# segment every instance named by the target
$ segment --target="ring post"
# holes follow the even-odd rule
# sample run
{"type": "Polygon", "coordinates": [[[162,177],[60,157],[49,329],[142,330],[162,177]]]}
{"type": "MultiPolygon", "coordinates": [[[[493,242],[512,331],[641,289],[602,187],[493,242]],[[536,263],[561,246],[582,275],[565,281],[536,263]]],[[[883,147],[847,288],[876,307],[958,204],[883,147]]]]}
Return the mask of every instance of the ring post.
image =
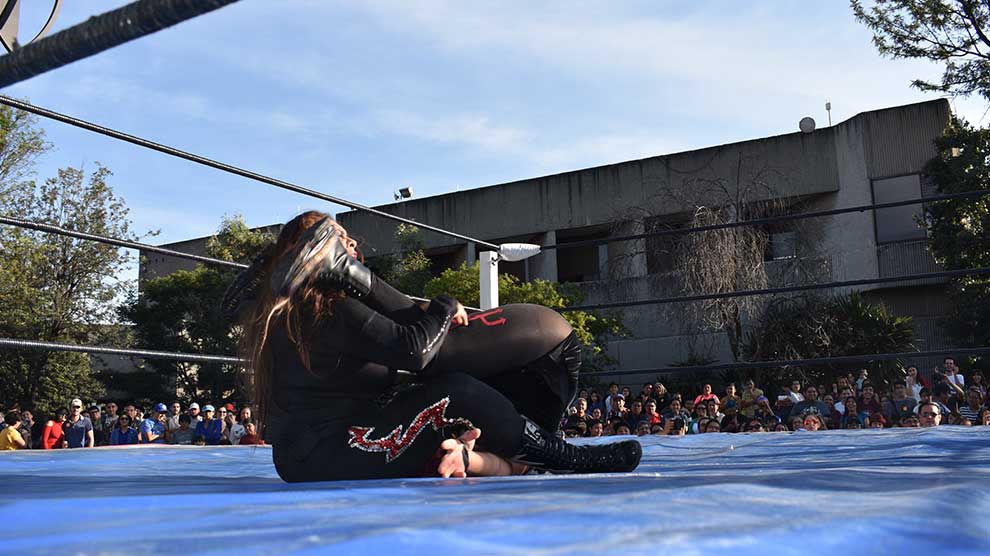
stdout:
{"type": "Polygon", "coordinates": [[[484,251],[480,253],[479,261],[480,273],[479,279],[480,291],[480,308],[483,310],[488,310],[498,306],[499,302],[498,279],[498,266],[499,254],[495,251],[484,251]]]}

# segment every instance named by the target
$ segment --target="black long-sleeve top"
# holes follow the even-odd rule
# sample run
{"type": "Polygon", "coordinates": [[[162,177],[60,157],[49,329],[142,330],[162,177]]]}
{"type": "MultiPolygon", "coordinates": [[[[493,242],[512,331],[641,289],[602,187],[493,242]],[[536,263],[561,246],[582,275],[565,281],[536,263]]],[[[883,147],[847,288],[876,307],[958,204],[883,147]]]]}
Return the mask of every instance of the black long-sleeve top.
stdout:
{"type": "Polygon", "coordinates": [[[424,311],[377,277],[373,277],[371,291],[362,301],[350,297],[332,302],[332,315],[321,318],[316,324],[310,340],[310,370],[305,368],[294,345],[281,328],[270,338],[273,361],[273,394],[276,405],[295,418],[314,424],[330,421],[354,413],[354,402],[371,402],[392,384],[396,370],[421,371],[433,359],[444,341],[457,305],[456,301],[446,296],[437,296],[424,311]]]}

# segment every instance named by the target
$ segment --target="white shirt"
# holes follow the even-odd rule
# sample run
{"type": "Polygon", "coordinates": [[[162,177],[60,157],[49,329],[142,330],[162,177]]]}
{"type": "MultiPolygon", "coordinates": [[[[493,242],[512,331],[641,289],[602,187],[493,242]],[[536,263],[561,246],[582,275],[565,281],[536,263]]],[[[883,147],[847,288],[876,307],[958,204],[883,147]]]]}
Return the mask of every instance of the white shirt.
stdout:
{"type": "Polygon", "coordinates": [[[245,427],[241,423],[236,423],[231,426],[229,434],[229,439],[232,445],[239,445],[239,441],[246,433],[245,427]]]}

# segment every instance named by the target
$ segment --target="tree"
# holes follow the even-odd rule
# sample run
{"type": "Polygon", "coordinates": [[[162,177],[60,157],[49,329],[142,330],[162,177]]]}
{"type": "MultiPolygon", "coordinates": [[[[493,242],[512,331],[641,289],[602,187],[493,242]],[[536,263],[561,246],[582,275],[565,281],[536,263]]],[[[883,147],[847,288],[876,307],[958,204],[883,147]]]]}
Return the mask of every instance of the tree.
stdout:
{"type": "Polygon", "coordinates": [[[430,259],[423,253],[424,245],[417,227],[401,223],[396,228],[395,236],[399,249],[400,255],[388,258],[383,264],[381,276],[394,287],[410,295],[422,296],[426,284],[433,276],[430,259]]]}
{"type": "MultiPolygon", "coordinates": [[[[926,204],[923,225],[927,228],[930,247],[937,261],[948,270],[990,267],[990,198],[985,195],[981,197],[949,200],[926,204]]],[[[990,130],[974,128],[963,120],[953,119],[942,137],[936,140],[938,155],[926,166],[926,172],[941,193],[946,194],[988,189],[990,185],[990,130]]],[[[945,321],[945,327],[954,344],[961,347],[990,347],[990,277],[970,276],[953,280],[951,293],[954,309],[950,318],[945,321]]]]}
{"type": "MultiPolygon", "coordinates": [[[[110,324],[113,316],[112,301],[128,288],[129,283],[116,278],[131,260],[126,252],[107,245],[21,229],[4,229],[0,234],[0,261],[0,336],[80,344],[101,343],[116,336],[110,324]]],[[[89,176],[80,168],[65,168],[39,186],[29,180],[5,184],[0,205],[22,218],[83,232],[132,240],[140,239],[132,233],[123,200],[115,196],[108,182],[112,172],[98,165],[89,176]]],[[[94,399],[103,392],[86,355],[37,351],[11,351],[0,362],[0,395],[6,404],[18,403],[44,413],[50,413],[74,397],[94,399]]],[[[29,142],[27,153],[38,145],[38,135],[22,129],[18,133],[29,142]]],[[[15,160],[9,167],[11,176],[24,175],[15,160]]]]}
{"type": "MultiPolygon", "coordinates": [[[[572,326],[578,338],[585,347],[584,370],[600,370],[613,363],[607,352],[607,338],[626,335],[626,331],[621,323],[621,319],[584,311],[568,311],[561,314],[572,326]]],[[[575,287],[539,279],[525,282],[510,274],[499,274],[499,299],[502,304],[519,303],[531,303],[557,309],[579,304],[582,300],[575,287]]],[[[462,263],[458,269],[446,269],[440,275],[427,282],[424,288],[424,296],[431,297],[442,294],[447,294],[467,305],[477,306],[480,300],[479,263],[469,265],[462,263]]]]}
{"type": "MultiPolygon", "coordinates": [[[[180,271],[146,281],[140,296],[132,295],[119,309],[120,317],[134,324],[134,337],[142,348],[215,355],[234,354],[240,331],[220,313],[219,302],[229,284],[236,275],[235,271],[199,265],[192,271],[180,271]]],[[[239,367],[231,364],[150,360],[148,364],[156,373],[157,380],[144,385],[145,391],[132,392],[137,398],[166,399],[178,396],[190,401],[204,397],[215,402],[244,402],[248,394],[235,386],[239,367]]],[[[217,234],[207,242],[207,255],[229,261],[248,262],[275,239],[267,232],[250,230],[239,215],[223,219],[217,234]]]]}
{"type": "MultiPolygon", "coordinates": [[[[746,358],[752,361],[803,359],[882,353],[908,352],[915,349],[912,318],[892,315],[884,305],[867,303],[860,294],[855,294],[827,297],[812,295],[789,298],[769,306],[758,325],[748,333],[743,347],[746,358]]],[[[784,372],[771,373],[760,381],[766,384],[773,382],[774,377],[779,379],[800,378],[820,384],[835,370],[826,365],[793,367],[784,372]]],[[[874,380],[886,383],[895,376],[899,363],[879,361],[864,367],[872,369],[874,380]]]]}
{"type": "MultiPolygon", "coordinates": [[[[819,224],[813,221],[774,226],[744,226],[650,238],[643,244],[647,261],[663,261],[649,272],[664,273],[673,290],[684,296],[703,295],[767,288],[772,280],[781,285],[812,282],[821,277],[826,269],[821,249],[819,224]],[[790,237],[791,254],[781,255],[774,252],[774,234],[790,237]],[[776,258],[772,272],[767,263],[776,258]]],[[[619,218],[637,221],[646,232],[727,224],[790,213],[801,208],[798,201],[785,198],[776,190],[775,183],[786,179],[779,170],[767,166],[755,158],[740,155],[730,170],[718,172],[710,166],[698,169],[678,187],[660,184],[658,193],[633,212],[619,218]],[[671,206],[680,207],[684,212],[669,216],[671,206]]],[[[739,361],[747,323],[759,319],[768,302],[767,296],[746,296],[677,304],[671,307],[669,319],[676,324],[688,343],[688,358],[678,364],[706,363],[717,359],[710,341],[712,334],[724,335],[734,361],[739,361]]]]}
{"type": "Polygon", "coordinates": [[[876,0],[873,8],[865,9],[860,0],[852,0],[851,4],[856,18],[873,32],[873,42],[881,54],[897,58],[921,58],[945,65],[941,83],[934,83],[919,79],[912,82],[913,86],[921,90],[942,92],[954,95],[967,96],[975,92],[986,99],[990,100],[990,17],[990,6],[981,0],[876,0]]]}

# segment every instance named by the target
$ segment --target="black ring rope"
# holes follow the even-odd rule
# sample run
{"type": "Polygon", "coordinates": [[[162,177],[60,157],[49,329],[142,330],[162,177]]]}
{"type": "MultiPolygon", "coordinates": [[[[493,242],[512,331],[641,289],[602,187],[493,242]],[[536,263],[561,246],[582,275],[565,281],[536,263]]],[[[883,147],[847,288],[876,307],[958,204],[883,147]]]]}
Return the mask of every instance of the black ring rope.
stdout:
{"type": "Polygon", "coordinates": [[[116,355],[121,356],[131,356],[160,359],[168,359],[180,361],[228,363],[242,365],[248,363],[247,360],[235,357],[187,353],[117,348],[98,346],[90,346],[6,338],[0,338],[0,347],[16,349],[27,349],[47,351],[53,351],[116,355]]]}
{"type": "Polygon", "coordinates": [[[0,223],[34,230],[122,247],[153,252],[196,261],[214,265],[237,269],[246,269],[249,265],[212,258],[126,240],[101,236],[83,232],[79,232],[48,224],[30,221],[12,217],[0,215],[0,223]]]}
{"type": "Polygon", "coordinates": [[[758,225],[859,212],[957,199],[978,197],[990,194],[990,189],[978,190],[919,198],[885,203],[871,204],[769,217],[687,228],[675,228],[637,234],[567,242],[541,246],[541,250],[560,249],[600,245],[617,242],[650,238],[654,237],[678,235],[711,231],[747,226],[758,225]]]}
{"type": "Polygon", "coordinates": [[[607,309],[643,305],[675,303],[763,295],[836,288],[884,283],[890,283],[939,278],[950,278],[974,275],[985,275],[990,274],[990,267],[975,268],[897,276],[871,279],[864,279],[782,287],[751,290],[743,290],[713,294],[670,297],[565,307],[555,309],[560,312],[607,309]]]}
{"type": "MultiPolygon", "coordinates": [[[[29,229],[122,247],[148,251],[218,266],[241,270],[246,269],[250,265],[182,252],[147,244],[70,230],[49,224],[36,222],[0,215],[0,223],[29,229]]],[[[406,295],[411,299],[418,302],[428,302],[429,300],[421,297],[406,295]]],[[[481,309],[465,306],[466,310],[474,312],[482,311],[481,309]]]]}
{"type": "Polygon", "coordinates": [[[761,368],[779,368],[826,364],[841,364],[871,361],[892,360],[942,356],[955,356],[978,355],[990,353],[990,346],[979,348],[963,348],[910,352],[825,357],[819,358],[767,361],[739,362],[718,364],[624,370],[620,371],[606,371],[582,373],[581,377],[598,376],[609,376],[643,374],[672,374],[690,372],[699,372],[715,370],[745,370],[761,368]]]}
{"type": "Polygon", "coordinates": [[[139,0],[115,10],[90,18],[86,21],[43,39],[24,46],[0,58],[0,87],[5,87],[93,55],[124,43],[164,29],[236,2],[238,0],[139,0]]]}
{"type": "Polygon", "coordinates": [[[0,95],[0,104],[2,104],[107,136],[199,164],[256,181],[350,208],[367,212],[392,220],[404,223],[486,247],[496,251],[500,249],[498,245],[408,219],[297,185],[204,157],[125,133],[36,106],[26,102],[0,95]]]}

